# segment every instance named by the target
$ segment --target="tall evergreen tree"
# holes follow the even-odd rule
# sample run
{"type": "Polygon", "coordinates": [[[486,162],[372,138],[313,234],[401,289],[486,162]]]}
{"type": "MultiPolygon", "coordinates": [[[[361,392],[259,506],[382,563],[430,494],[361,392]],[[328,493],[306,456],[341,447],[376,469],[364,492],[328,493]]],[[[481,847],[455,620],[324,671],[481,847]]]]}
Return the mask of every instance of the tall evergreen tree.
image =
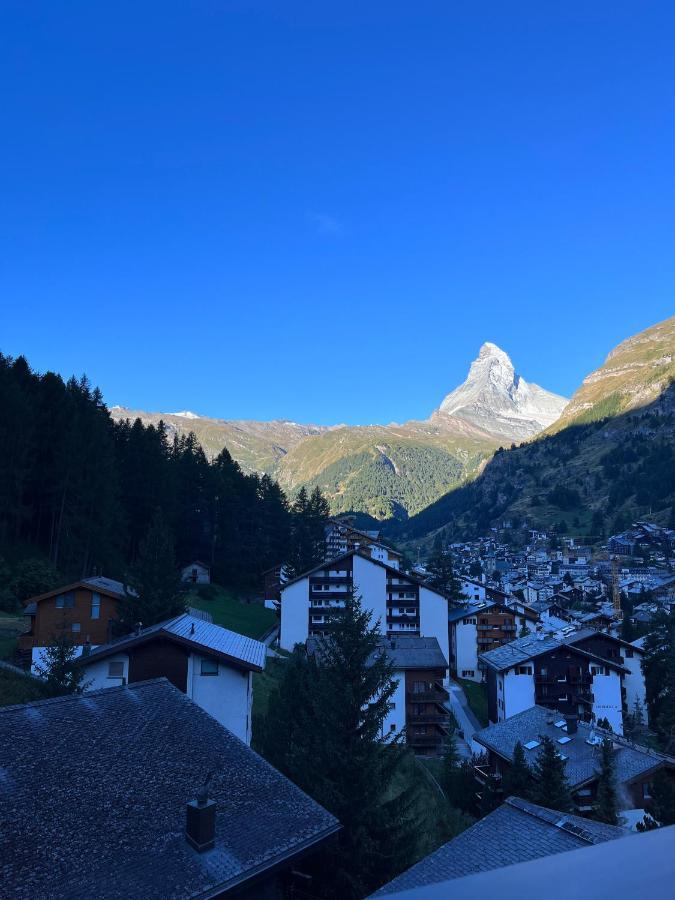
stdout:
{"type": "Polygon", "coordinates": [[[593,809],[593,818],[601,822],[612,825],[618,825],[616,784],[615,780],[615,769],[612,744],[611,740],[605,738],[601,747],[601,766],[598,776],[598,781],[596,797],[593,809]]]}
{"type": "Polygon", "coordinates": [[[553,741],[544,734],[541,738],[541,749],[532,769],[535,782],[532,793],[532,800],[540,805],[565,812],[572,811],[572,804],[571,795],[565,772],[565,762],[560,756],[553,741]]]}
{"type": "Polygon", "coordinates": [[[321,562],[325,557],[325,531],[328,519],[329,506],[318,487],[313,490],[310,496],[303,486],[299,491],[291,508],[292,516],[292,549],[290,563],[296,574],[304,572],[321,562]]]}
{"type": "Polygon", "coordinates": [[[136,564],[131,570],[125,586],[125,597],[120,607],[119,626],[121,633],[129,632],[140,622],[144,628],[150,626],[179,614],[185,609],[185,601],[181,591],[181,583],[174,557],[173,538],[162,513],[158,508],[147,534],[140,546],[136,564]]]}
{"type": "Polygon", "coordinates": [[[516,741],[512,763],[508,768],[503,778],[503,787],[504,797],[515,796],[528,800],[532,793],[532,773],[527,763],[524,750],[520,741],[516,741]]]}
{"type": "Polygon", "coordinates": [[[360,898],[391,877],[412,861],[416,844],[415,824],[410,817],[411,796],[394,788],[394,777],[402,763],[404,750],[397,740],[383,735],[383,728],[396,687],[391,665],[381,651],[381,636],[371,612],[363,610],[359,597],[348,597],[344,609],[332,616],[330,636],[320,642],[316,655],[308,656],[306,649],[298,647],[290,659],[267,716],[262,724],[258,746],[264,756],[340,820],[342,828],[336,844],[329,849],[314,873],[313,895],[335,898],[360,898]]]}
{"type": "Polygon", "coordinates": [[[426,564],[426,568],[429,573],[428,583],[434,588],[453,600],[460,600],[460,586],[459,579],[455,576],[451,553],[443,549],[442,537],[438,534],[432,552],[426,564]]]}

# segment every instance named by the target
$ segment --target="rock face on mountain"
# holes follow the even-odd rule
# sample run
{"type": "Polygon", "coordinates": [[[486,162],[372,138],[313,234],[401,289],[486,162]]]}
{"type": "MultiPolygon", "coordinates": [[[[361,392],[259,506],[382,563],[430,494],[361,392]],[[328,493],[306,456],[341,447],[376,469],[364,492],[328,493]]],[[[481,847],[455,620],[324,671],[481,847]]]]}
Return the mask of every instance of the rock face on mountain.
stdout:
{"type": "Polygon", "coordinates": [[[320,487],[330,501],[332,512],[360,511],[381,519],[393,517],[403,519],[424,509],[452,488],[476,475],[499,446],[534,436],[557,418],[567,401],[519,378],[507,354],[490,343],[484,344],[477,359],[471,365],[467,380],[448,396],[428,420],[386,425],[325,427],[282,421],[264,422],[212,419],[187,411],[166,414],[139,412],[116,406],[110,411],[115,419],[140,417],[145,423],[158,424],[161,419],[173,435],[194,432],[209,456],[215,456],[225,445],[244,470],[271,473],[289,493],[302,486],[320,487]]]}
{"type": "Polygon", "coordinates": [[[565,398],[549,392],[535,384],[530,384],[517,374],[509,356],[495,344],[487,342],[481,346],[478,358],[472,363],[466,381],[447,396],[432,418],[440,419],[444,416],[454,416],[468,421],[488,433],[513,440],[521,440],[534,436],[557,420],[568,402],[565,398]]]}

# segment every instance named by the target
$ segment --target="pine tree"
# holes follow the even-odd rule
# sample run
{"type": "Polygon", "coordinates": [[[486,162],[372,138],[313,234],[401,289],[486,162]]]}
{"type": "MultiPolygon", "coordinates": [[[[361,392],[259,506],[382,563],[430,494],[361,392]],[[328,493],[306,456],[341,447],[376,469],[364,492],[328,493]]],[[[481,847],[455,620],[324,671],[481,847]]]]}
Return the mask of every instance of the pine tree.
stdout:
{"type": "Polygon", "coordinates": [[[525,799],[528,799],[532,792],[532,774],[526,760],[524,750],[520,741],[517,741],[514,749],[513,760],[504,775],[503,780],[503,785],[504,797],[515,796],[525,799]]]}
{"type": "Polygon", "coordinates": [[[392,793],[393,780],[405,756],[398,739],[383,738],[383,727],[396,686],[391,665],[381,651],[381,635],[370,611],[364,611],[359,597],[348,597],[342,610],[332,616],[330,636],[320,642],[316,655],[308,656],[306,650],[298,646],[288,662],[265,721],[261,722],[257,745],[264,756],[340,820],[342,828],[335,845],[327,850],[315,872],[312,893],[325,897],[344,898],[362,897],[412,861],[416,840],[409,810],[413,798],[405,792],[392,793]]]}
{"type": "Polygon", "coordinates": [[[426,568],[429,573],[428,581],[429,585],[444,594],[451,599],[459,599],[460,593],[459,581],[455,575],[451,554],[443,550],[442,538],[439,534],[435,541],[433,551],[426,564],[426,568]]]}
{"type": "Polygon", "coordinates": [[[541,739],[541,749],[532,770],[535,781],[531,799],[537,804],[565,812],[571,811],[572,807],[571,795],[565,772],[565,762],[558,753],[554,743],[548,736],[544,735],[541,739]]]}
{"type": "Polygon", "coordinates": [[[41,661],[35,664],[35,671],[37,675],[45,680],[50,692],[55,696],[66,694],[79,693],[87,686],[84,682],[84,669],[75,665],[79,655],[76,646],[71,637],[70,623],[64,611],[62,618],[50,644],[46,648],[41,657],[41,661]]]}
{"type": "Polygon", "coordinates": [[[291,508],[292,518],[292,549],[290,562],[293,569],[296,574],[307,571],[325,559],[325,530],[327,523],[329,511],[329,507],[319,488],[315,488],[310,497],[307,493],[306,489],[302,486],[291,508]]]}
{"type": "Polygon", "coordinates": [[[604,739],[601,748],[601,766],[598,776],[598,780],[596,798],[593,809],[593,818],[601,822],[612,825],[618,825],[616,785],[612,743],[610,739],[604,739]]]}
{"type": "Polygon", "coordinates": [[[185,610],[185,601],[181,591],[181,583],[174,557],[173,538],[165,522],[162,512],[157,509],[147,534],[140,546],[137,562],[130,572],[125,587],[125,597],[120,607],[119,628],[121,633],[130,632],[139,622],[145,628],[179,614],[185,610]]]}

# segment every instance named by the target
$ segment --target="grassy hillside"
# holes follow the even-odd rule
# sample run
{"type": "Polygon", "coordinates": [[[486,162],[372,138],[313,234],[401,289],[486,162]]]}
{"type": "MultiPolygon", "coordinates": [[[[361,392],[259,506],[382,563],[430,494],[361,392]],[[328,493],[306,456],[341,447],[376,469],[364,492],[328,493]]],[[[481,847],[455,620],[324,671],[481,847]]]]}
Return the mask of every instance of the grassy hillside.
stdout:
{"type": "Polygon", "coordinates": [[[278,621],[276,612],[254,602],[248,603],[230,591],[217,585],[206,585],[190,592],[187,596],[188,605],[211,613],[214,622],[240,634],[260,640],[278,621]]]}
{"type": "Polygon", "coordinates": [[[419,539],[442,528],[458,538],[483,535],[490,526],[505,518],[517,523],[526,520],[536,527],[563,526],[569,533],[598,536],[620,530],[635,519],[646,516],[663,524],[675,520],[675,386],[671,384],[657,400],[647,406],[601,421],[577,425],[511,450],[498,451],[479,478],[472,483],[450,493],[402,526],[389,526],[399,539],[419,539]]]}
{"type": "Polygon", "coordinates": [[[451,488],[474,476],[498,446],[499,441],[467,425],[445,430],[430,423],[410,423],[400,426],[374,426],[337,429],[302,442],[282,459],[275,472],[283,488],[290,491],[303,484],[310,488],[319,486],[328,499],[333,513],[358,510],[380,519],[405,518],[423,509],[451,488]]]}

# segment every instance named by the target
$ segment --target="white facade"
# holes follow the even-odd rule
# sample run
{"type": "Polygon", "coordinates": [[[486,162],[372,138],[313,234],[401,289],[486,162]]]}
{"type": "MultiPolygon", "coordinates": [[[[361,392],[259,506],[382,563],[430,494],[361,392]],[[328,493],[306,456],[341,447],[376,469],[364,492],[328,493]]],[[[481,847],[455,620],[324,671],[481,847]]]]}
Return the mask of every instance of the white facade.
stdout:
{"type": "Polygon", "coordinates": [[[197,560],[184,567],[181,571],[181,580],[186,583],[203,584],[210,584],[210,568],[197,560]]]}
{"type": "Polygon", "coordinates": [[[502,721],[535,705],[535,683],[532,663],[527,663],[497,675],[497,707],[498,721],[502,721]]]}
{"type": "Polygon", "coordinates": [[[628,713],[632,715],[637,700],[642,709],[644,724],[648,724],[648,710],[646,696],[646,690],[644,674],[642,670],[642,663],[643,653],[636,648],[632,651],[632,656],[629,655],[631,651],[622,645],[621,649],[622,663],[631,673],[623,676],[623,685],[626,690],[626,704],[628,713]]]}
{"type": "Polygon", "coordinates": [[[619,734],[623,734],[623,717],[622,706],[621,677],[619,673],[613,669],[599,666],[591,665],[591,672],[593,676],[592,691],[594,700],[592,710],[596,719],[605,718],[609,721],[613,731],[619,734]]]}
{"type": "Polygon", "coordinates": [[[396,736],[406,727],[406,707],[405,684],[405,671],[400,671],[396,670],[393,674],[396,681],[396,689],[390,701],[392,706],[383,724],[382,737],[388,734],[392,737],[396,736]]]}
{"type": "MultiPolygon", "coordinates": [[[[214,662],[213,657],[204,657],[192,651],[188,657],[187,696],[221,724],[243,741],[250,745],[251,732],[252,672],[239,670],[219,660],[217,664],[217,674],[202,674],[202,658],[214,662]]],[[[117,687],[129,680],[129,656],[125,652],[93,661],[84,667],[84,686],[86,691],[117,687]]]]}
{"type": "Polygon", "coordinates": [[[331,560],[299,580],[282,587],[280,641],[281,648],[290,651],[298,644],[305,644],[312,628],[319,631],[326,621],[323,611],[342,604],[339,595],[351,591],[361,598],[363,607],[373,612],[373,623],[378,622],[382,634],[392,636],[403,634],[436,638],[446,659],[449,657],[448,606],[444,597],[395,569],[354,552],[350,556],[331,560]],[[345,576],[351,569],[351,580],[345,576]]]}
{"type": "Polygon", "coordinates": [[[485,585],[476,582],[472,580],[460,578],[460,592],[469,600],[475,602],[485,602],[486,598],[486,590],[485,585]]]}
{"type": "Polygon", "coordinates": [[[468,613],[466,617],[453,623],[452,629],[454,666],[458,677],[478,682],[482,681],[482,674],[478,667],[477,638],[477,612],[468,613]]]}

